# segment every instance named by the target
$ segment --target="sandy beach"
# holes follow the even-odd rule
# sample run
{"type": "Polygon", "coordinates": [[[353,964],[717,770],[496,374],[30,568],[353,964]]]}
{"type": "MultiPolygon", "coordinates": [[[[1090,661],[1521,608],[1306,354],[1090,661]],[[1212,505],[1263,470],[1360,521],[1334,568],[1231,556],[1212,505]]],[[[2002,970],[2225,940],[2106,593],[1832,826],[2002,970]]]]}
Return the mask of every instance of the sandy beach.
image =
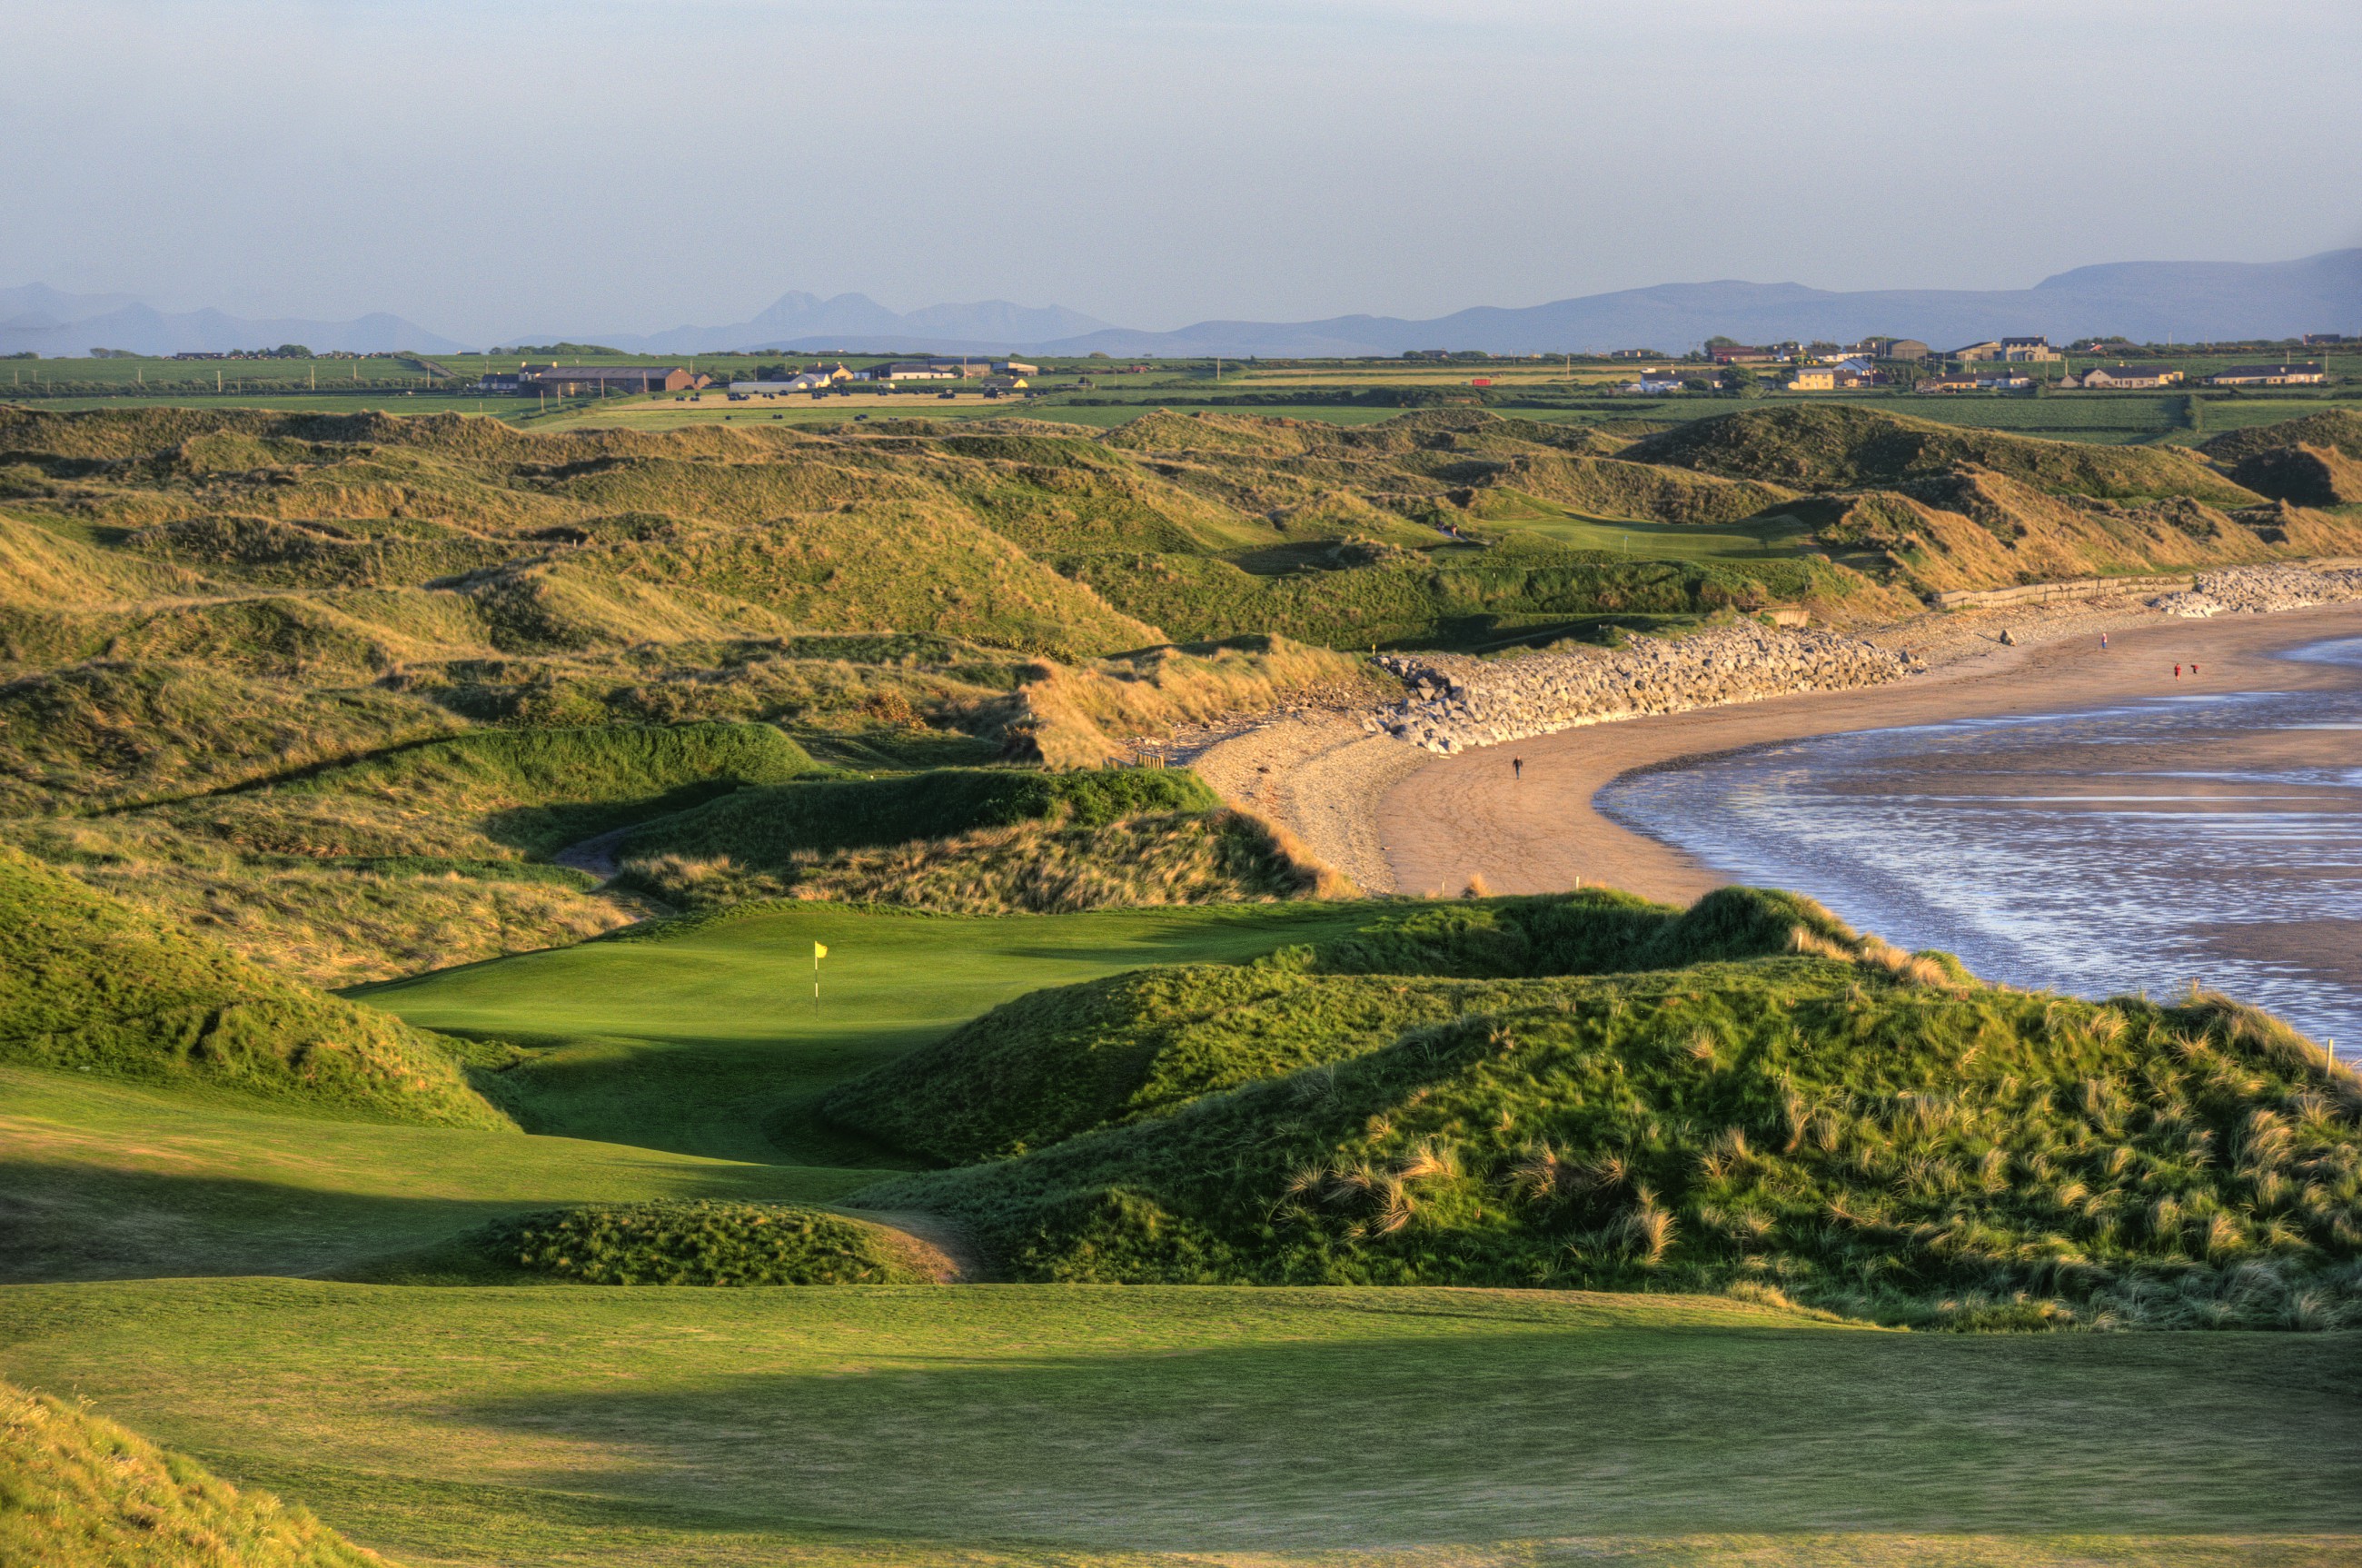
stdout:
{"type": "MultiPolygon", "coordinates": [[[[2301,691],[2349,679],[2333,668],[2272,657],[2290,646],[2362,632],[2362,602],[2209,620],[2167,619],[2134,602],[1934,616],[1880,630],[1873,640],[1921,651],[1931,671],[1893,686],[1807,694],[1588,726],[1445,758],[1362,731],[1357,715],[1294,719],[1252,730],[1210,747],[1193,763],[1225,797],[1279,821],[1369,891],[1456,894],[1476,878],[1495,892],[1545,891],[1599,882],[1666,901],[1686,902],[1727,880],[1674,847],[1619,826],[1595,809],[1595,794],[1620,776],[1679,760],[1807,736],[1961,719],[2072,711],[2132,698],[2183,691],[2301,691]],[[1512,778],[1511,756],[1524,759],[1523,778],[1512,778]],[[1997,641],[2007,626],[2016,646],[1997,641]]],[[[2323,734],[2322,746],[2351,751],[2351,736],[2323,734]]]]}
{"type": "MultiPolygon", "coordinates": [[[[1684,903],[1725,880],[1678,850],[1609,822],[1594,808],[1594,794],[1620,775],[1687,757],[1812,735],[1966,718],[2071,711],[2134,697],[2202,690],[2300,690],[2347,679],[2334,668],[2274,658],[2278,651],[2330,637],[2362,634],[2362,603],[2270,614],[2183,622],[2156,617],[2108,627],[2109,647],[2100,647],[2097,618],[2060,617],[2043,638],[2012,647],[1994,642],[1965,648],[1926,676],[1888,687],[1799,696],[1584,728],[1428,763],[1386,790],[1374,811],[1393,887],[1406,892],[1459,891],[1475,876],[1496,891],[1541,891],[1599,881],[1651,898],[1684,903]],[[1526,762],[1521,780],[1511,778],[1511,753],[1526,762]]],[[[2324,734],[2321,745],[2351,751],[2352,737],[2324,734]]]]}

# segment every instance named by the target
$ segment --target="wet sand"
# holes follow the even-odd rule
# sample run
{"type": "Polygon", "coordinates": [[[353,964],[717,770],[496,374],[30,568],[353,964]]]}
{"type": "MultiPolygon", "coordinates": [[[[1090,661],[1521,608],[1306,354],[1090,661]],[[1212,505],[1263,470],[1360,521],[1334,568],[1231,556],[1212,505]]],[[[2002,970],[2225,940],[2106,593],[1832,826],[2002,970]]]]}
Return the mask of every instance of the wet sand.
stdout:
{"type": "MultiPolygon", "coordinates": [[[[2202,621],[2126,614],[2058,617],[2018,631],[2044,638],[2014,647],[1983,640],[1973,623],[1928,630],[1949,639],[1933,673],[1892,686],[1790,697],[1581,728],[1449,757],[1435,757],[1370,792],[1370,830],[1394,889],[1408,893],[1457,893],[1476,878],[1495,892],[1551,891],[1600,882],[1663,901],[1686,902],[1728,880],[1672,846],[1622,827],[1596,811],[1594,795],[1626,773],[1758,745],[1831,734],[1962,719],[2072,712],[2133,698],[2206,692],[2322,690],[2351,683],[2351,670],[2270,657],[2302,644],[2362,634],[2362,602],[2202,621]],[[1511,756],[1524,758],[1523,778],[1512,778],[1511,756]],[[2111,646],[2098,647],[2103,625],[2111,646]]],[[[2356,756],[2356,736],[2333,730],[2307,743],[2325,766],[2356,756]]],[[[1878,640],[1908,643],[1912,633],[1901,628],[1878,640]]],[[[1381,881],[1374,865],[1362,874],[1365,886],[1381,881]]]]}

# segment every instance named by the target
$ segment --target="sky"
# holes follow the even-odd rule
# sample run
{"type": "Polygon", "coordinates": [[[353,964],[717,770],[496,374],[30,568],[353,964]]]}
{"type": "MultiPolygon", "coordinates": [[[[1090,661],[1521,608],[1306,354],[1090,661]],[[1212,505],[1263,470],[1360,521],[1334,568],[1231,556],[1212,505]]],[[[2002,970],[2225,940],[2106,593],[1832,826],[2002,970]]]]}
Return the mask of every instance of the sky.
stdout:
{"type": "Polygon", "coordinates": [[[2362,160],[2349,150],[2362,100],[2362,6],[2352,0],[0,0],[0,282],[137,295],[160,307],[334,319],[384,309],[466,341],[743,321],[786,291],[862,292],[895,309],[998,297],[1157,330],[1208,318],[1302,319],[1360,312],[1418,317],[1664,282],[1734,278],[1833,288],[2018,288],[2078,264],[2132,259],[2275,260],[2362,243],[2362,160]]]}

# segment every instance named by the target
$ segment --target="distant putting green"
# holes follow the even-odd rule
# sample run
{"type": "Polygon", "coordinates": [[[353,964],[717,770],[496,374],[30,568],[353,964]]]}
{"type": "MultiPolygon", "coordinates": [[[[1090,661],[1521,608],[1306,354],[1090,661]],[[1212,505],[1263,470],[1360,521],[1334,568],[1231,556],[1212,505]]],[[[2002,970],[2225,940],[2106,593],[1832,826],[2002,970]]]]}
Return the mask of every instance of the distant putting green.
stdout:
{"type": "Polygon", "coordinates": [[[960,917],[792,904],[693,929],[668,940],[594,942],[362,988],[350,994],[425,1027],[529,1045],[536,1059],[509,1075],[534,1131],[723,1158],[828,1165],[872,1163],[881,1153],[818,1122],[811,1107],[830,1086],[925,1042],[993,1006],[1026,992],[1149,964],[1247,959],[1286,944],[1321,941],[1356,929],[1373,917],[1370,904],[1182,907],[1032,917],[960,917]],[[815,1007],[813,944],[829,947],[815,1007]]]}
{"type": "Polygon", "coordinates": [[[1168,1551],[1299,1558],[1350,1550],[1405,1562],[2332,1562],[2362,1549],[2362,1338],[2278,1335],[1948,1336],[1849,1330],[1727,1301],[1507,1292],[1014,1287],[403,1289],[290,1280],[20,1286],[0,1294],[0,1371],[23,1384],[71,1393],[240,1479],[299,1496],[332,1525],[412,1564],[1138,1563],[1168,1551]],[[1934,1531],[1988,1537],[1974,1551],[1916,1538],[1934,1531]]]}

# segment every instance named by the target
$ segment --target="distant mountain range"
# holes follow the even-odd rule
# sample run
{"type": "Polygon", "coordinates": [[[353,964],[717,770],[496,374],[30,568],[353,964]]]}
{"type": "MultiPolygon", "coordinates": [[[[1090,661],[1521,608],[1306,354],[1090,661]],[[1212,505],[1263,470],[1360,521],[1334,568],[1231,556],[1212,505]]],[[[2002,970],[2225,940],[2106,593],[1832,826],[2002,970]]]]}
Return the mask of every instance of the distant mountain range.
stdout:
{"type": "Polygon", "coordinates": [[[655,334],[603,334],[583,339],[638,353],[681,355],[736,349],[805,349],[822,348],[873,351],[1002,352],[1103,332],[1120,331],[1103,321],[1061,307],[1030,308],[1000,301],[933,306],[900,315],[857,293],[824,299],[805,292],[787,293],[748,322],[719,326],[683,326],[655,334]]]}
{"type": "MultiPolygon", "coordinates": [[[[1036,308],[993,301],[897,313],[861,294],[788,293],[747,322],[646,334],[571,332],[563,336],[639,353],[685,356],[727,350],[986,353],[1017,351],[1058,355],[1303,357],[1395,356],[1414,348],[1481,349],[1502,355],[1645,348],[1679,353],[1719,334],[1751,343],[1787,339],[1849,341],[1873,334],[1921,338],[1939,348],[2007,335],[2042,333],[2060,341],[2109,333],[2146,341],[2282,337],[2314,332],[2362,333],[2362,248],[2277,263],[2132,262],[2081,267],[2019,291],[1830,291],[1732,281],[1654,286],[1518,308],[1480,307],[1426,321],[1356,315],[1305,323],[1210,321],[1164,333],[1119,327],[1058,306],[1036,308]]],[[[0,291],[0,353],[31,349],[47,356],[82,355],[95,346],[153,353],[259,348],[297,341],[316,349],[458,351],[461,345],[388,314],[343,322],[242,320],[211,309],[170,315],[124,295],[74,295],[35,285],[0,291]]],[[[503,341],[548,341],[545,333],[503,341]]]]}
{"type": "Polygon", "coordinates": [[[0,354],[33,350],[46,358],[85,356],[94,347],[157,354],[263,348],[296,342],[316,350],[370,352],[402,349],[433,353],[459,351],[463,346],[394,315],[379,312],[343,323],[297,319],[246,319],[212,309],[167,314],[124,294],[83,295],[36,285],[0,289],[0,354]]]}

